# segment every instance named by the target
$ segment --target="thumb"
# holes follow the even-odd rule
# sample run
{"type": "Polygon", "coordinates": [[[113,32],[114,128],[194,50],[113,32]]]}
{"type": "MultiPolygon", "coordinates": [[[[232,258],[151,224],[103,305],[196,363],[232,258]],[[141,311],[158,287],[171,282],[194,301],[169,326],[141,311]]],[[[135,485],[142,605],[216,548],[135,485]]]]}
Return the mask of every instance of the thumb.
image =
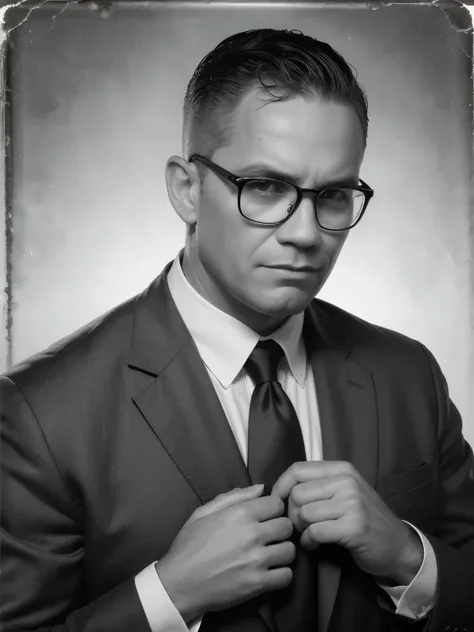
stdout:
{"type": "Polygon", "coordinates": [[[209,502],[200,507],[195,510],[188,521],[191,522],[213,514],[235,505],[261,496],[264,489],[264,484],[258,484],[243,488],[236,488],[226,493],[221,494],[209,502]]]}

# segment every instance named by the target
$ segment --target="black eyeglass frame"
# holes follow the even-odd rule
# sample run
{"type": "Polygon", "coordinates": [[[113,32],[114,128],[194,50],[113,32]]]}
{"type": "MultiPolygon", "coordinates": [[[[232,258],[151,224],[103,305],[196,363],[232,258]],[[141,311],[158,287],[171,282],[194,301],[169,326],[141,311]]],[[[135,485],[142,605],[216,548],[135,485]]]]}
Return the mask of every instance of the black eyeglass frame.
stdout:
{"type": "Polygon", "coordinates": [[[353,187],[345,186],[329,186],[317,189],[302,188],[296,185],[277,178],[261,177],[239,177],[207,158],[199,154],[192,154],[188,160],[190,162],[198,161],[205,165],[212,171],[219,175],[234,185],[238,188],[238,208],[239,212],[246,220],[259,225],[266,226],[278,226],[288,221],[298,208],[302,200],[305,193],[316,194],[315,204],[320,194],[327,191],[342,189],[350,189],[359,191],[364,194],[365,198],[364,204],[355,222],[347,228],[337,229],[324,227],[319,221],[317,211],[315,206],[315,215],[318,226],[326,231],[335,232],[344,232],[353,228],[359,223],[363,216],[370,201],[374,194],[374,190],[360,178],[361,185],[353,187]],[[279,182],[288,186],[292,186],[297,191],[297,199],[291,212],[281,221],[269,223],[251,219],[244,214],[241,209],[241,197],[243,189],[247,182],[256,180],[259,181],[265,181],[269,180],[279,182]]]}

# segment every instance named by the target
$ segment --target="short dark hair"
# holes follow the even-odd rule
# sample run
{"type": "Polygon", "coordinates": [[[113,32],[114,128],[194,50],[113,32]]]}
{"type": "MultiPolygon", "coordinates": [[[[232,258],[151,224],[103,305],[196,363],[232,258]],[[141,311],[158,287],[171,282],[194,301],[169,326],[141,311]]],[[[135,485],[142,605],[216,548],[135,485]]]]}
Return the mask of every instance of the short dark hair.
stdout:
{"type": "Polygon", "coordinates": [[[360,119],[365,141],[368,128],[368,107],[364,88],[358,83],[355,72],[339,53],[328,44],[295,30],[255,29],[234,34],[221,42],[200,61],[188,85],[184,102],[183,153],[186,159],[192,153],[207,153],[209,158],[217,147],[223,145],[228,139],[234,109],[244,95],[253,87],[260,86],[269,95],[269,101],[278,101],[298,95],[315,94],[324,98],[353,105],[360,119]]]}

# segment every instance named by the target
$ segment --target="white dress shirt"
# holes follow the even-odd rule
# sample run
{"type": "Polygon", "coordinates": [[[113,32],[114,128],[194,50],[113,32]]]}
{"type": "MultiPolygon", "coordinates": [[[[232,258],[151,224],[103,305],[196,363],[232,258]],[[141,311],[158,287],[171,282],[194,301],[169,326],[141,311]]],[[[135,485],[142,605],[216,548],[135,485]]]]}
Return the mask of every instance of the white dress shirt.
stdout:
{"type": "MultiPolygon", "coordinates": [[[[254,386],[251,379],[244,369],[244,365],[257,343],[264,338],[239,321],[218,309],[198,294],[187,281],[183,273],[178,256],[171,267],[167,280],[172,297],[182,318],[192,337],[213,384],[244,460],[247,461],[248,420],[251,396],[254,386]]],[[[284,325],[268,337],[278,342],[284,350],[284,357],[279,365],[278,379],[296,410],[301,428],[308,461],[322,459],[322,442],[316,391],[311,364],[307,362],[305,346],[301,336],[304,314],[300,313],[291,317],[284,325]]],[[[426,615],[433,608],[437,577],[437,565],[434,552],[429,541],[415,526],[411,525],[419,535],[423,544],[424,553],[422,566],[410,585],[390,587],[380,584],[394,602],[397,614],[416,620],[426,615]]],[[[154,562],[135,577],[136,588],[152,632],[197,632],[201,624],[201,618],[187,625],[173,604],[160,581],[154,562]]]]}

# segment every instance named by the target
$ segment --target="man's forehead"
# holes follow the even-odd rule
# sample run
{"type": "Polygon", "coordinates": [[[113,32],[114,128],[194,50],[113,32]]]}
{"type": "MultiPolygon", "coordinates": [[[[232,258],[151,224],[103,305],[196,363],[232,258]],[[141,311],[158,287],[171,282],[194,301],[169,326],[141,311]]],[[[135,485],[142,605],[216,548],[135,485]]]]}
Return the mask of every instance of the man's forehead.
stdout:
{"type": "Polygon", "coordinates": [[[259,90],[254,89],[248,93],[236,107],[233,119],[234,142],[242,144],[278,141],[289,143],[294,142],[309,146],[312,142],[316,145],[365,145],[361,123],[354,107],[348,104],[326,99],[316,95],[295,96],[281,101],[272,101],[259,90]]]}
{"type": "Polygon", "coordinates": [[[218,149],[214,155],[216,160],[225,159],[227,166],[247,170],[249,175],[254,174],[260,163],[288,175],[298,174],[298,179],[350,178],[357,174],[363,157],[365,145],[362,127],[355,110],[352,106],[322,99],[316,96],[295,97],[279,102],[269,102],[260,91],[253,90],[240,102],[235,111],[230,142],[226,148],[218,149]]]}

